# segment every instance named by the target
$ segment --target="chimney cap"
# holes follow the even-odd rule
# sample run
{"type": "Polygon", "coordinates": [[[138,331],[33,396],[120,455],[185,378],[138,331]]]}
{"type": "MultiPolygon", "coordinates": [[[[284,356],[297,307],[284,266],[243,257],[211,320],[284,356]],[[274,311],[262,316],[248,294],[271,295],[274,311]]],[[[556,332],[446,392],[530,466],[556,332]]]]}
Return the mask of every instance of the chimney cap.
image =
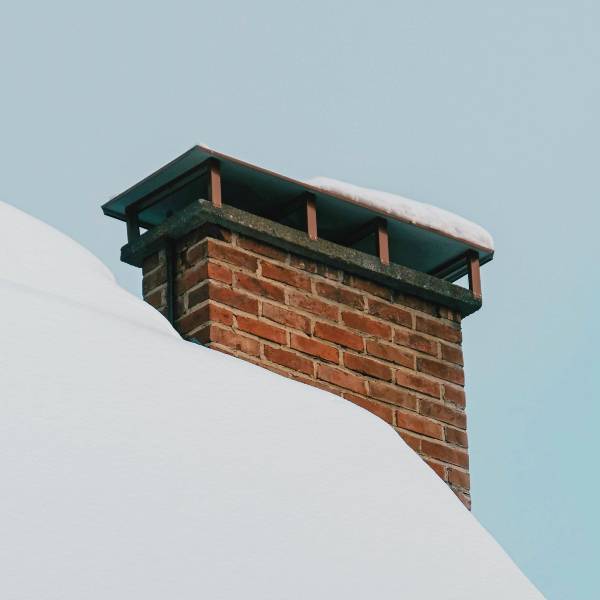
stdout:
{"type": "MultiPolygon", "coordinates": [[[[221,177],[224,202],[250,212],[262,215],[276,214],[299,197],[309,194],[315,199],[318,207],[319,237],[335,241],[377,218],[385,218],[389,232],[389,251],[392,262],[453,281],[468,273],[463,258],[469,252],[477,254],[480,265],[490,261],[494,254],[492,238],[483,228],[456,215],[435,207],[383,192],[379,192],[324,178],[317,178],[307,182],[299,181],[216,151],[205,146],[197,145],[123,192],[114,197],[102,206],[105,215],[126,221],[133,210],[140,226],[151,229],[192,202],[206,196],[207,165],[218,163],[221,177]]],[[[297,226],[292,215],[290,225],[297,226]]]]}

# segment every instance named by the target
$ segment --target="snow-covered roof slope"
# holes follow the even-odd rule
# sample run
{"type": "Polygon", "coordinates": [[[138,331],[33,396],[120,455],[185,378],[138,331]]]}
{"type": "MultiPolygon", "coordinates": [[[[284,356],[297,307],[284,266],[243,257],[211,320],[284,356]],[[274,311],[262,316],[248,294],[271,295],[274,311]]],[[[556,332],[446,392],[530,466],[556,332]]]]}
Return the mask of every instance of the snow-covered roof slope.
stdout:
{"type": "Polygon", "coordinates": [[[493,252],[494,246],[492,237],[483,227],[446,210],[424,203],[408,199],[395,194],[361,187],[338,180],[325,177],[315,177],[305,182],[324,191],[343,197],[352,202],[372,209],[399,220],[442,233],[448,236],[485,249],[493,252]]]}
{"type": "Polygon", "coordinates": [[[349,402],[214,351],[182,341],[156,312],[119,288],[107,270],[85,250],[41,222],[0,203],[0,394],[0,471],[3,480],[0,507],[2,597],[8,599],[227,599],[436,598],[469,600],[541,597],[498,545],[448,489],[384,422],[349,402]]]}

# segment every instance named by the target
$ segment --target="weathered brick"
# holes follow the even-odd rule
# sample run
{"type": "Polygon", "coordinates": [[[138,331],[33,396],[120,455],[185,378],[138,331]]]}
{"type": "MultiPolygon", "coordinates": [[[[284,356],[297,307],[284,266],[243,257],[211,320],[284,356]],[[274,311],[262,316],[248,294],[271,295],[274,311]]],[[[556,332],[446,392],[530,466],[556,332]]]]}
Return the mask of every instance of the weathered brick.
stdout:
{"type": "Polygon", "coordinates": [[[408,327],[412,327],[412,313],[397,306],[373,299],[369,299],[368,304],[368,312],[372,315],[396,324],[408,327]]]}
{"type": "Polygon", "coordinates": [[[410,447],[416,452],[421,453],[421,442],[422,442],[421,438],[416,437],[403,430],[397,430],[399,434],[409,447],[410,447]]]}
{"type": "Polygon", "coordinates": [[[405,387],[412,389],[427,395],[439,398],[440,394],[440,384],[430,380],[418,374],[400,370],[396,371],[396,384],[405,387]]]}
{"type": "Polygon", "coordinates": [[[187,307],[188,311],[197,305],[202,303],[209,299],[212,285],[210,282],[206,282],[205,284],[192,290],[192,291],[188,293],[187,307]]]}
{"type": "Polygon", "coordinates": [[[442,464],[432,461],[433,460],[424,459],[425,461],[430,467],[439,477],[445,481],[447,480],[446,467],[442,464]]]}
{"type": "Polygon", "coordinates": [[[415,365],[415,355],[391,345],[386,344],[373,340],[366,340],[366,350],[368,354],[406,367],[414,369],[415,365]]]}
{"type": "Polygon", "coordinates": [[[443,396],[444,400],[452,403],[461,408],[464,408],[466,404],[466,401],[464,389],[456,387],[447,384],[443,384],[443,396]]]}
{"type": "Polygon", "coordinates": [[[462,340],[461,331],[459,327],[428,318],[417,316],[416,319],[416,329],[418,331],[432,335],[454,343],[460,343],[462,340]]]}
{"type": "Polygon", "coordinates": [[[313,334],[317,337],[355,350],[362,351],[364,347],[364,341],[361,335],[356,334],[349,331],[345,328],[322,322],[315,322],[313,334]]]}
{"type": "Polygon", "coordinates": [[[443,440],[443,426],[435,421],[425,418],[417,414],[400,411],[396,411],[396,423],[397,427],[409,430],[422,435],[443,440]]]}
{"type": "Polygon", "coordinates": [[[305,311],[334,321],[338,319],[339,313],[338,307],[322,301],[314,297],[292,291],[289,292],[289,305],[299,308],[305,311]]]}
{"type": "Polygon", "coordinates": [[[163,264],[156,269],[144,276],[143,280],[142,285],[143,294],[146,295],[153,290],[158,287],[166,283],[166,266],[163,264]]]}
{"type": "Polygon", "coordinates": [[[225,243],[219,243],[212,239],[207,239],[207,256],[211,258],[217,259],[234,265],[252,272],[256,272],[258,267],[258,258],[242,250],[233,247],[225,243]]]}
{"type": "Polygon", "coordinates": [[[393,297],[392,291],[386,287],[371,281],[354,276],[349,276],[344,278],[344,281],[349,285],[355,288],[386,300],[391,301],[393,297]]]}
{"type": "Polygon", "coordinates": [[[364,378],[347,372],[335,367],[322,364],[317,365],[317,374],[318,378],[343,388],[362,394],[366,394],[366,383],[364,378]]]}
{"type": "Polygon", "coordinates": [[[438,316],[438,306],[428,301],[399,291],[394,291],[394,301],[399,304],[434,316],[438,316]]]}
{"type": "Polygon", "coordinates": [[[261,272],[262,276],[294,287],[309,291],[311,287],[310,277],[304,273],[279,265],[265,261],[261,261],[261,272]]]}
{"type": "Polygon", "coordinates": [[[468,439],[466,431],[445,426],[445,440],[449,443],[457,445],[466,448],[468,447],[468,439]]]}
{"type": "Polygon", "coordinates": [[[393,409],[388,406],[376,402],[371,399],[348,392],[345,392],[341,395],[346,399],[376,415],[391,425],[393,422],[393,409]]]}
{"type": "Polygon", "coordinates": [[[230,330],[212,325],[210,327],[210,342],[226,346],[236,351],[255,356],[259,356],[260,352],[260,344],[257,340],[239,334],[230,330]]]}
{"type": "Polygon", "coordinates": [[[317,273],[317,263],[308,259],[292,254],[290,256],[290,265],[295,268],[299,269],[315,274],[317,273]]]}
{"type": "Polygon", "coordinates": [[[432,359],[419,357],[417,360],[417,369],[422,372],[426,373],[438,378],[460,385],[464,385],[464,373],[461,367],[433,360],[432,359]]]}
{"type": "Polygon", "coordinates": [[[458,346],[453,346],[444,343],[440,343],[442,359],[456,364],[462,366],[464,365],[463,354],[462,349],[458,346]]]}
{"type": "Polygon", "coordinates": [[[403,346],[411,348],[415,350],[435,356],[438,354],[438,342],[436,341],[406,329],[394,329],[394,343],[403,346]]]}
{"type": "Polygon", "coordinates": [[[242,292],[226,287],[219,286],[208,283],[209,295],[212,300],[231,306],[240,310],[251,314],[258,315],[258,300],[249,296],[242,292]]]}
{"type": "Polygon", "coordinates": [[[393,370],[388,366],[379,362],[364,356],[360,356],[346,352],[344,352],[343,359],[346,367],[352,370],[369,376],[388,381],[392,381],[393,377],[393,370]]]}
{"type": "Polygon", "coordinates": [[[368,381],[369,391],[369,395],[377,399],[412,410],[417,410],[417,399],[414,393],[409,392],[396,386],[377,381],[368,381]]]}
{"type": "Polygon", "coordinates": [[[217,322],[223,325],[229,326],[233,326],[233,314],[226,308],[209,302],[195,310],[189,312],[177,321],[177,327],[180,332],[185,335],[189,335],[196,329],[204,325],[209,322],[217,322]]]}
{"type": "Polygon", "coordinates": [[[310,333],[310,319],[307,317],[294,311],[272,304],[266,303],[266,302],[262,304],[262,316],[278,323],[288,326],[288,327],[300,330],[306,333],[310,333]]]}
{"type": "Polygon", "coordinates": [[[274,342],[282,344],[285,344],[287,340],[287,334],[285,330],[270,324],[264,321],[260,321],[254,318],[238,315],[236,318],[237,328],[243,331],[274,342]]]}
{"type": "Polygon", "coordinates": [[[165,298],[166,286],[163,286],[156,289],[145,296],[144,299],[146,302],[155,308],[159,308],[165,304],[165,298]]]}
{"type": "Polygon", "coordinates": [[[421,442],[421,451],[427,456],[455,465],[462,467],[466,469],[469,465],[468,453],[462,449],[451,447],[435,441],[427,439],[423,439],[421,442]]]}
{"type": "Polygon", "coordinates": [[[330,284],[329,282],[319,281],[315,285],[315,289],[317,294],[329,300],[343,304],[360,310],[364,310],[364,297],[360,294],[343,287],[330,284]]]}
{"type": "Polygon", "coordinates": [[[391,339],[392,330],[391,326],[364,315],[358,313],[347,311],[343,311],[341,316],[344,324],[354,329],[361,331],[370,335],[376,336],[387,340],[391,339]]]}
{"type": "Polygon", "coordinates": [[[287,254],[286,252],[254,239],[239,235],[237,241],[238,246],[246,250],[283,262],[287,261],[287,254]]]}
{"type": "Polygon", "coordinates": [[[448,481],[453,485],[463,488],[467,490],[470,489],[470,476],[468,472],[462,471],[458,469],[452,468],[448,468],[448,481]]]}
{"type": "Polygon", "coordinates": [[[269,361],[308,375],[313,375],[314,368],[314,364],[312,360],[290,351],[266,345],[264,347],[264,352],[265,358],[269,361]]]}
{"type": "Polygon", "coordinates": [[[206,260],[187,269],[177,279],[176,285],[179,293],[187,291],[205,280],[210,279],[222,282],[228,284],[232,284],[232,272],[228,267],[212,261],[206,260]]]}
{"type": "Polygon", "coordinates": [[[256,295],[283,303],[285,298],[285,294],[283,288],[268,281],[243,273],[235,273],[234,278],[234,287],[236,288],[245,290],[256,295]]]}
{"type": "Polygon", "coordinates": [[[466,414],[463,410],[458,410],[448,405],[437,402],[433,402],[423,398],[419,402],[419,413],[462,429],[466,429],[466,414]]]}
{"type": "Polygon", "coordinates": [[[332,346],[311,338],[292,333],[290,346],[295,349],[330,362],[339,363],[339,350],[332,346]]]}

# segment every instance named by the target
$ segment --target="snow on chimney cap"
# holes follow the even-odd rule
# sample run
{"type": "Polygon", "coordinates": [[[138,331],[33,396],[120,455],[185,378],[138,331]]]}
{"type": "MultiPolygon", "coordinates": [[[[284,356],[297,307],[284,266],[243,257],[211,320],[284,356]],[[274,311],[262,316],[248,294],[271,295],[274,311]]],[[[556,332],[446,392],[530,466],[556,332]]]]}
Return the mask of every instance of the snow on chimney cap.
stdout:
{"type": "Polygon", "coordinates": [[[298,229],[307,229],[312,240],[318,237],[372,253],[372,242],[367,238],[375,232],[376,250],[384,263],[390,261],[452,282],[469,272],[469,257],[482,264],[492,260],[494,251],[492,237],[485,229],[459,216],[442,209],[385,192],[376,191],[331,179],[320,177],[307,181],[299,181],[216,151],[205,146],[197,145],[130,188],[114,197],[101,207],[106,215],[149,229],[159,225],[169,217],[199,199],[208,197],[216,207],[222,202],[251,213],[266,217],[298,229]],[[307,201],[306,213],[297,210],[299,200],[307,201]]]}

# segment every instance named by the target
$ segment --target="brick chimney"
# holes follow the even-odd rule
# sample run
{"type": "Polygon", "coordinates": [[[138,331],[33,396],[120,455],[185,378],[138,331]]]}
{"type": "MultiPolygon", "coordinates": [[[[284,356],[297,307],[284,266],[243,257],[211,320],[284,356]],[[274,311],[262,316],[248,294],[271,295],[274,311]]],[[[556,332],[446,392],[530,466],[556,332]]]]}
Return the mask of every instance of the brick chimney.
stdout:
{"type": "Polygon", "coordinates": [[[481,307],[479,265],[492,259],[492,245],[460,237],[430,222],[408,221],[402,213],[381,205],[360,202],[360,194],[349,194],[292,180],[198,145],[103,206],[105,214],[127,221],[128,241],[120,253],[123,261],[143,268],[143,298],[168,318],[185,339],[225,352],[285,376],[325,390],[357,404],[389,423],[470,508],[469,462],[466,424],[461,319],[481,307]],[[470,290],[451,283],[464,274],[469,274],[470,290]]]}

